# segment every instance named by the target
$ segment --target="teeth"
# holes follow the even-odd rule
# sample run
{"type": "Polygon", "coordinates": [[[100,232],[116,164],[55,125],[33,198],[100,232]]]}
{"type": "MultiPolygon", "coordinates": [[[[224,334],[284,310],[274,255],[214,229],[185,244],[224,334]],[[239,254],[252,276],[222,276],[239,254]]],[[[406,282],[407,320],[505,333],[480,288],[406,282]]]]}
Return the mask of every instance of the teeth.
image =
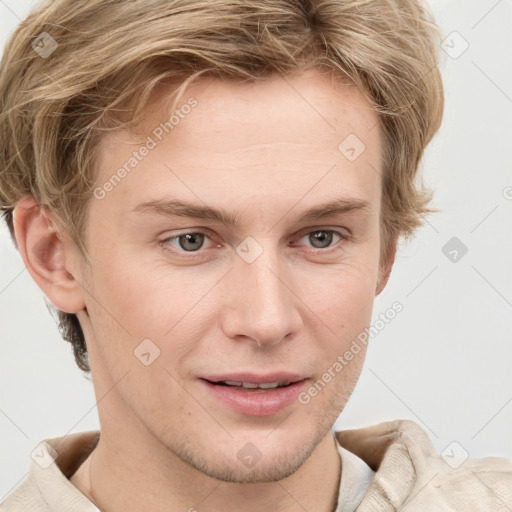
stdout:
{"type": "Polygon", "coordinates": [[[254,389],[259,387],[259,385],[255,383],[242,383],[242,387],[248,389],[254,389]]]}
{"type": "Polygon", "coordinates": [[[246,389],[257,389],[255,388],[269,389],[276,388],[280,386],[285,386],[289,384],[289,382],[284,382],[262,383],[259,384],[255,383],[249,383],[234,381],[223,381],[226,385],[233,386],[242,387],[246,389]]]}
{"type": "Polygon", "coordinates": [[[222,381],[226,384],[232,386],[242,386],[242,382],[230,381],[222,381]]]}
{"type": "Polygon", "coordinates": [[[275,383],[263,383],[259,384],[259,387],[262,388],[266,389],[269,388],[275,388],[279,386],[279,383],[277,382],[273,382],[275,383]]]}

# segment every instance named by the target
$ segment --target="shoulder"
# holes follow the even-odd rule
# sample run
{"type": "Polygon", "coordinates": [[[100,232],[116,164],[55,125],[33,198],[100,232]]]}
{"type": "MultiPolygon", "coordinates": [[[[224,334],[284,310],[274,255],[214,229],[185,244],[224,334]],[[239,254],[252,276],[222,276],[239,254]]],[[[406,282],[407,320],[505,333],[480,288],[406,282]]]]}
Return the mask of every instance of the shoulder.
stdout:
{"type": "MultiPolygon", "coordinates": [[[[426,431],[413,421],[407,420],[396,420],[358,429],[336,432],[335,436],[340,445],[362,458],[375,472],[375,476],[361,505],[380,505],[380,510],[388,510],[387,505],[400,509],[406,507],[409,511],[437,510],[441,511],[476,510],[502,510],[512,509],[512,461],[501,457],[471,458],[461,451],[459,455],[449,450],[441,454],[436,451],[426,431]]],[[[358,511],[372,510],[363,506],[358,511]]]]}
{"type": "Polygon", "coordinates": [[[451,507],[451,510],[461,510],[465,509],[478,510],[512,510],[512,461],[501,457],[470,458],[466,456],[455,456],[448,453],[437,457],[432,469],[437,472],[433,475],[431,484],[427,486],[424,501],[435,499],[451,507]]]}
{"type": "Polygon", "coordinates": [[[6,499],[0,504],[0,512],[20,512],[29,510],[32,512],[50,512],[50,509],[44,499],[38,487],[33,474],[29,474],[18,487],[8,495],[6,499]]]}
{"type": "Polygon", "coordinates": [[[0,505],[0,512],[14,512],[30,510],[32,512],[51,512],[57,510],[79,510],[96,512],[97,508],[69,481],[69,477],[73,474],[97,443],[100,435],[99,431],[86,431],[43,440],[37,446],[32,453],[28,475],[7,497],[0,505]]]}

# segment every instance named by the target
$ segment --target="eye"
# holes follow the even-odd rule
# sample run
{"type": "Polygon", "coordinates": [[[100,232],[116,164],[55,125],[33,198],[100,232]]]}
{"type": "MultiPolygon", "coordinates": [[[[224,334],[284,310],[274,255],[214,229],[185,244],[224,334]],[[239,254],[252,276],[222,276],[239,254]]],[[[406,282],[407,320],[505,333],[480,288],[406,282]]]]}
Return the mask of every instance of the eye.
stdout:
{"type": "Polygon", "coordinates": [[[304,240],[308,243],[313,247],[317,249],[322,249],[330,247],[334,243],[338,242],[340,240],[347,238],[347,237],[338,232],[333,230],[328,230],[323,229],[310,232],[299,240],[304,240]]]}
{"type": "Polygon", "coordinates": [[[188,232],[169,237],[161,241],[164,248],[168,250],[175,250],[179,252],[196,252],[204,248],[206,242],[210,240],[206,233],[199,232],[188,232]]]}

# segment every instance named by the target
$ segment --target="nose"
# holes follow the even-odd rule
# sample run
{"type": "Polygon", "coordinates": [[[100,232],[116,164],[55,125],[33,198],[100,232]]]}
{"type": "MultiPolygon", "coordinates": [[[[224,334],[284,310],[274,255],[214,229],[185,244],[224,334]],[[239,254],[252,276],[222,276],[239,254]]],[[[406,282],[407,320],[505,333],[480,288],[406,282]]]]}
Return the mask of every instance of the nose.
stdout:
{"type": "Polygon", "coordinates": [[[222,329],[227,336],[233,339],[249,338],[255,341],[259,347],[270,347],[295,334],[299,331],[302,325],[302,320],[298,307],[300,301],[293,292],[289,282],[289,273],[284,271],[286,265],[279,265],[278,258],[270,255],[268,249],[256,260],[249,264],[238,257],[234,268],[225,284],[226,296],[222,317],[222,329]]]}

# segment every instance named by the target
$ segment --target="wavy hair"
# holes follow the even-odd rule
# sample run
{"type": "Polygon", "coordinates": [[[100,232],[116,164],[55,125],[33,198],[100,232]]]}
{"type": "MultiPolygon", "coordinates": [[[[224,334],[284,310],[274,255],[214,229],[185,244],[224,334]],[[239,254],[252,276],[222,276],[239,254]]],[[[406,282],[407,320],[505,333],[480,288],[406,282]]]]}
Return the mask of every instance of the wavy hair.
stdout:
{"type": "MultiPolygon", "coordinates": [[[[17,28],[5,48],[0,67],[0,208],[14,240],[13,209],[19,199],[29,194],[53,213],[88,262],[86,239],[87,208],[95,185],[98,142],[106,131],[135,124],[159,83],[178,83],[177,91],[202,75],[235,80],[263,80],[277,73],[287,76],[307,66],[329,69],[348,77],[372,104],[379,116],[383,137],[383,163],[381,227],[382,254],[386,254],[394,237],[411,235],[429,209],[431,194],[419,181],[418,168],[424,149],[440,126],[443,108],[443,88],[437,61],[440,36],[431,14],[421,0],[136,0],[58,0],[42,2],[17,28]]],[[[72,344],[78,367],[90,372],[84,335],[76,315],[57,310],[61,335],[72,344]]]]}

